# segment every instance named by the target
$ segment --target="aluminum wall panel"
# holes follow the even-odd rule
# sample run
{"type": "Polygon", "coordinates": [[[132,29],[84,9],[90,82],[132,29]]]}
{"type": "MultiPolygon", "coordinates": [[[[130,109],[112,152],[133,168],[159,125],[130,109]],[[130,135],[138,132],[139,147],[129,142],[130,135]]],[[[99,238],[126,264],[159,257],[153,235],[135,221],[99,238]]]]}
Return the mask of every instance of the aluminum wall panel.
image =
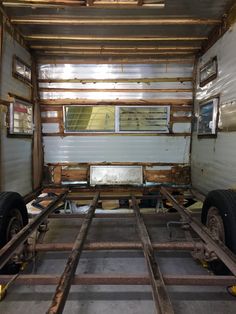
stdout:
{"type": "Polygon", "coordinates": [[[28,85],[12,76],[12,64],[13,56],[16,55],[25,62],[30,65],[31,63],[31,58],[29,53],[19,44],[5,31],[4,33],[3,40],[2,56],[1,83],[0,89],[1,99],[9,100],[8,92],[31,100],[31,89],[28,85]]]}
{"type": "Polygon", "coordinates": [[[206,193],[211,190],[218,189],[227,189],[232,187],[236,188],[236,169],[235,165],[236,157],[236,136],[235,132],[225,132],[219,133],[217,139],[204,139],[198,140],[196,135],[194,135],[193,140],[193,151],[191,156],[192,160],[192,176],[193,186],[204,193],[206,193]]]}
{"type": "MultiPolygon", "coordinates": [[[[32,190],[32,164],[31,159],[32,139],[12,138],[7,137],[6,120],[5,112],[1,112],[1,118],[2,122],[0,130],[0,162],[1,184],[0,191],[16,191],[23,195],[29,194],[32,190]]],[[[0,94],[2,99],[8,100],[8,92],[30,99],[30,87],[18,80],[12,77],[12,58],[14,54],[18,56],[27,63],[31,63],[30,54],[13,39],[7,32],[4,33],[3,50],[3,57],[2,61],[0,94]]]]}
{"type": "MultiPolygon", "coordinates": [[[[45,163],[72,162],[118,162],[185,163],[189,163],[190,137],[172,136],[152,136],[148,135],[142,136],[117,135],[115,136],[103,135],[67,136],[63,138],[54,136],[44,137],[44,141],[45,163]]],[[[136,79],[141,78],[169,78],[192,77],[193,64],[177,64],[169,63],[167,64],[104,64],[100,65],[94,64],[43,64],[39,66],[39,79],[113,79],[132,78],[136,79]]],[[[90,84],[72,83],[40,83],[40,87],[63,88],[84,88],[103,89],[116,88],[137,89],[137,92],[106,92],[102,91],[88,92],[41,92],[41,98],[50,99],[64,99],[68,98],[91,99],[144,99],[188,99],[192,99],[192,92],[179,92],[180,89],[192,89],[192,82],[164,82],[147,84],[141,83],[102,83],[90,84]],[[165,92],[159,93],[143,92],[143,90],[148,88],[165,89],[177,89],[177,92],[165,92]]],[[[174,126],[177,133],[182,132],[189,132],[189,123],[177,124],[177,122],[174,126]]]]}
{"type": "Polygon", "coordinates": [[[189,163],[189,155],[190,137],[145,136],[68,136],[63,138],[51,136],[49,137],[44,137],[45,163],[72,162],[152,162],[175,163],[189,163]]]}
{"type": "Polygon", "coordinates": [[[31,162],[31,149],[32,143],[31,139],[8,138],[6,135],[6,130],[1,129],[1,134],[1,191],[16,191],[22,195],[26,195],[32,191],[32,185],[31,162]]]}
{"type": "MultiPolygon", "coordinates": [[[[236,155],[236,132],[219,132],[216,139],[211,138],[207,139],[198,139],[194,133],[192,144],[192,183],[194,187],[198,188],[201,192],[206,193],[211,190],[222,188],[228,188],[236,184],[236,169],[235,165],[236,155]]],[[[218,62],[218,77],[214,80],[203,87],[197,89],[195,107],[195,115],[198,111],[199,102],[210,97],[220,94],[220,109],[224,106],[230,106],[236,99],[236,56],[235,52],[236,48],[236,24],[202,57],[197,67],[200,67],[212,58],[217,56],[218,62]]],[[[231,111],[232,117],[236,120],[236,111],[231,111]]]]}
{"type": "Polygon", "coordinates": [[[169,77],[192,76],[192,72],[193,66],[191,63],[183,64],[179,64],[170,63],[166,64],[43,64],[39,65],[39,79],[75,79],[73,78],[82,79],[101,79],[132,78],[143,78],[150,77],[148,78],[163,77],[169,77]]]}

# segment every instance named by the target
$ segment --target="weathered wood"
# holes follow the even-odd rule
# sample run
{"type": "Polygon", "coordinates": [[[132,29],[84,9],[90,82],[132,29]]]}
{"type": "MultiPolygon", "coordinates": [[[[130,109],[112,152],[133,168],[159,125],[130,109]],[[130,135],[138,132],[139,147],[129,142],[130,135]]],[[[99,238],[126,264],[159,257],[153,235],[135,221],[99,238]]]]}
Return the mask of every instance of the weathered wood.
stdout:
{"type": "Polygon", "coordinates": [[[135,106],[139,105],[143,106],[147,105],[148,106],[152,105],[154,106],[156,105],[161,106],[163,105],[178,106],[182,112],[182,107],[184,112],[185,108],[190,109],[192,104],[192,99],[124,99],[120,100],[114,99],[115,100],[107,99],[103,99],[99,100],[95,99],[84,99],[80,98],[76,99],[70,99],[66,98],[68,99],[41,99],[40,102],[41,105],[46,105],[46,107],[52,105],[50,106],[67,105],[102,105],[100,106],[109,105],[121,105],[119,106],[126,105],[135,106]]]}
{"type": "Polygon", "coordinates": [[[40,83],[79,83],[83,84],[92,83],[142,83],[163,82],[192,82],[193,78],[191,77],[166,77],[160,78],[162,77],[158,78],[127,78],[107,79],[80,79],[76,78],[72,79],[38,79],[39,84],[40,83]]]}
{"type": "Polygon", "coordinates": [[[145,89],[141,88],[131,89],[122,89],[114,88],[106,89],[86,88],[39,88],[40,93],[41,92],[54,92],[58,93],[63,92],[63,93],[70,92],[76,92],[80,93],[85,92],[89,93],[96,92],[102,92],[117,93],[115,92],[134,93],[140,92],[145,93],[143,92],[150,93],[182,93],[186,92],[187,93],[191,93],[192,89],[191,88],[167,89],[145,89]]]}
{"type": "MultiPolygon", "coordinates": [[[[38,15],[36,16],[20,17],[12,17],[10,20],[12,24],[49,25],[67,25],[71,26],[76,25],[96,25],[94,26],[101,25],[214,25],[222,23],[220,19],[194,18],[159,18],[149,17],[151,18],[139,17],[138,19],[132,18],[124,18],[120,17],[110,18],[109,17],[93,18],[86,17],[78,18],[71,16],[64,18],[61,16],[51,15],[53,16],[43,15],[38,15]]],[[[89,4],[90,7],[93,4],[89,4]]]]}
{"type": "Polygon", "coordinates": [[[50,41],[56,40],[63,41],[69,40],[70,41],[110,41],[153,41],[168,41],[166,42],[173,41],[201,41],[206,40],[209,38],[206,36],[153,36],[149,35],[143,36],[142,35],[136,36],[111,36],[79,35],[61,35],[39,34],[33,34],[31,35],[25,35],[24,37],[26,41],[35,41],[39,40],[50,41]]]}

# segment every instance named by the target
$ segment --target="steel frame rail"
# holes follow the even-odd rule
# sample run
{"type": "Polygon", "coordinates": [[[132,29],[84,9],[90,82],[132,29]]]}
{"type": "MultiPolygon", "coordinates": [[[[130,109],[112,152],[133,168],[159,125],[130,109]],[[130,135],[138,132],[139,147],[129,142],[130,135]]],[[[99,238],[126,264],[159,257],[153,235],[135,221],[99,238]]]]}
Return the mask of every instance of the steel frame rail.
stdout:
{"type": "MultiPolygon", "coordinates": [[[[163,186],[160,191],[162,196],[169,200],[178,213],[174,214],[176,218],[182,218],[182,221],[191,227],[200,237],[197,241],[192,239],[185,241],[158,243],[151,243],[147,228],[142,217],[156,218],[161,221],[165,221],[169,218],[173,216],[173,214],[141,214],[137,200],[143,198],[139,196],[135,197],[131,195],[133,211],[133,214],[95,214],[96,205],[100,199],[100,195],[98,191],[91,202],[88,213],[85,215],[71,214],[66,216],[70,218],[83,218],[81,227],[74,243],[36,243],[36,246],[28,245],[27,248],[28,252],[53,251],[71,251],[62,275],[27,275],[21,274],[15,279],[14,283],[18,284],[37,285],[57,285],[56,290],[51,305],[48,310],[47,314],[57,314],[62,313],[70,290],[71,285],[151,285],[157,314],[173,314],[174,312],[169,296],[166,289],[166,285],[200,285],[204,286],[223,285],[227,286],[232,285],[236,285],[236,257],[223,243],[212,237],[208,230],[181,205],[177,201],[163,186]],[[165,250],[200,251],[202,252],[207,251],[216,255],[230,269],[234,276],[185,275],[185,276],[162,275],[158,263],[153,252],[156,250],[165,250]],[[147,264],[149,275],[145,274],[135,274],[131,275],[117,274],[85,274],[75,275],[75,273],[82,251],[87,250],[93,251],[98,250],[133,250],[142,249],[147,264]],[[101,242],[85,243],[86,238],[93,218],[126,218],[135,219],[140,242],[101,242]]],[[[56,206],[67,196],[66,192],[52,199],[52,202],[43,210],[41,214],[34,219],[26,226],[10,241],[0,251],[0,268],[5,265],[20,246],[23,245],[28,238],[45,219],[50,218],[66,218],[65,214],[60,215],[52,213],[56,206]]],[[[12,281],[12,276],[6,275],[0,276],[0,285],[5,285],[12,281]]],[[[114,200],[114,195],[110,197],[114,200]]]]}
{"type": "Polygon", "coordinates": [[[67,297],[69,293],[72,281],[75,274],[76,270],[81,254],[86,237],[94,215],[99,198],[99,192],[97,192],[92,201],[89,207],[88,213],[84,219],[81,227],[75,241],[71,252],[69,256],[67,261],[66,266],[62,275],[59,282],[50,307],[47,312],[49,314],[58,314],[62,313],[66,302],[67,297]]]}

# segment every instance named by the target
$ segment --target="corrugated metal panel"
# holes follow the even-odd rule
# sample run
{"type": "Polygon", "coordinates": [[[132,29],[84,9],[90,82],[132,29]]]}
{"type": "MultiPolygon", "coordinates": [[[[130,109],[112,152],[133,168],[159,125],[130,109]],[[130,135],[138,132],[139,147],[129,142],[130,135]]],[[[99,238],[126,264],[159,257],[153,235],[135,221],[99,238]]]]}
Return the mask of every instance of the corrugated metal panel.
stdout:
{"type": "Polygon", "coordinates": [[[0,130],[2,131],[1,138],[1,191],[15,191],[23,195],[29,194],[32,190],[32,185],[31,162],[31,149],[32,143],[31,139],[7,138],[5,130],[0,130]]]}
{"type": "Polygon", "coordinates": [[[169,77],[192,76],[192,72],[193,68],[192,64],[179,64],[170,63],[166,64],[83,64],[45,64],[39,65],[39,79],[73,79],[75,78],[80,79],[101,79],[132,78],[142,78],[169,77]]]}
{"type": "MultiPolygon", "coordinates": [[[[221,188],[228,188],[233,185],[236,186],[236,169],[235,165],[236,157],[236,132],[219,132],[216,139],[198,139],[195,133],[193,137],[192,148],[192,185],[205,193],[211,190],[221,188]]],[[[236,24],[230,31],[229,31],[203,56],[199,66],[208,61],[213,57],[217,56],[218,60],[218,77],[213,81],[209,83],[204,87],[197,90],[197,100],[195,106],[196,113],[197,111],[199,101],[220,94],[220,106],[228,104],[230,107],[230,102],[236,100],[236,56],[235,52],[236,46],[236,24]]],[[[233,116],[236,112],[232,112],[233,116]]]]}
{"type": "Polygon", "coordinates": [[[190,137],[178,137],[156,136],[82,136],[55,137],[51,137],[44,137],[45,163],[70,162],[152,162],[175,163],[189,163],[189,155],[190,137]]]}
{"type": "Polygon", "coordinates": [[[1,98],[8,101],[8,93],[10,92],[16,95],[26,98],[30,100],[31,98],[31,89],[29,86],[17,79],[12,76],[12,59],[14,54],[19,57],[28,64],[31,64],[31,58],[29,53],[21,46],[6,32],[4,32],[3,40],[2,61],[2,70],[1,68],[2,77],[0,89],[1,91],[1,98]]]}

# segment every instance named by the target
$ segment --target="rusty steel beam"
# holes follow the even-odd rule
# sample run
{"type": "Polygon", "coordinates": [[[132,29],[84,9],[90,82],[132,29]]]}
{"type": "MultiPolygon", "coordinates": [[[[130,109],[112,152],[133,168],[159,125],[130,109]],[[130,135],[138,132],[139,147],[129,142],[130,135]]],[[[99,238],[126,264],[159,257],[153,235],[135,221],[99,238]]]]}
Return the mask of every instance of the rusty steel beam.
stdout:
{"type": "Polygon", "coordinates": [[[66,194],[66,192],[61,194],[48,205],[41,213],[22,229],[3,247],[1,248],[0,253],[0,269],[3,267],[12,256],[18,248],[18,247],[24,243],[27,239],[36,229],[47,217],[48,215],[54,211],[56,205],[58,205],[61,201],[61,200],[65,198],[66,194]]]}
{"type": "MultiPolygon", "coordinates": [[[[150,285],[150,277],[146,274],[112,274],[83,274],[75,275],[72,281],[72,285],[150,285]]],[[[192,286],[229,286],[236,285],[236,278],[233,276],[223,276],[201,275],[164,275],[163,278],[165,285],[192,286]]],[[[39,275],[30,274],[28,275],[20,275],[14,282],[14,284],[19,285],[57,285],[60,279],[60,276],[55,274],[39,275]]],[[[5,285],[12,279],[12,275],[0,275],[0,285],[5,285]]]]}
{"type": "Polygon", "coordinates": [[[198,235],[206,244],[207,250],[216,254],[216,255],[229,269],[236,277],[236,256],[225,246],[223,242],[218,239],[214,239],[211,234],[207,227],[203,225],[187,211],[185,207],[179,204],[175,198],[162,186],[160,192],[170,201],[174,208],[178,211],[182,218],[198,235]]]}
{"type": "MultiPolygon", "coordinates": [[[[92,243],[84,244],[83,250],[93,251],[104,250],[137,250],[142,249],[142,244],[139,242],[96,242],[92,243]]],[[[204,248],[203,242],[190,242],[182,241],[184,242],[178,241],[180,242],[174,242],[152,243],[153,249],[159,251],[164,250],[189,251],[196,250],[200,250],[204,248]]],[[[63,251],[71,251],[73,247],[73,243],[40,243],[28,246],[28,252],[32,252],[63,251]]]]}
{"type": "MultiPolygon", "coordinates": [[[[143,213],[142,215],[147,219],[152,219],[152,220],[156,219],[155,223],[156,222],[166,221],[175,219],[179,219],[180,217],[179,213],[143,213]]],[[[102,213],[96,214],[95,213],[94,218],[108,218],[121,219],[125,219],[134,218],[134,214],[132,213],[115,213],[115,209],[113,213],[102,213]]],[[[75,214],[71,213],[73,214],[53,214],[49,215],[50,220],[51,219],[72,219],[76,218],[80,219],[85,217],[85,214],[75,214]]],[[[197,217],[200,214],[196,214],[197,217]]]]}
{"type": "Polygon", "coordinates": [[[151,241],[142,216],[141,215],[136,198],[132,196],[132,206],[135,214],[137,226],[138,233],[142,244],[143,250],[147,265],[149,273],[151,286],[152,286],[152,293],[155,304],[157,314],[174,314],[174,312],[169,296],[167,292],[162,274],[157,263],[155,259],[154,251],[152,246],[151,241]]]}
{"type": "Polygon", "coordinates": [[[69,256],[63,273],[61,276],[54,295],[51,305],[46,313],[50,314],[57,314],[62,313],[64,308],[67,297],[68,296],[72,281],[75,274],[76,270],[82,251],[85,240],[91,224],[92,220],[99,198],[99,192],[97,192],[94,197],[89,207],[88,213],[86,215],[84,219],[81,227],[75,241],[71,252],[69,256]]]}

